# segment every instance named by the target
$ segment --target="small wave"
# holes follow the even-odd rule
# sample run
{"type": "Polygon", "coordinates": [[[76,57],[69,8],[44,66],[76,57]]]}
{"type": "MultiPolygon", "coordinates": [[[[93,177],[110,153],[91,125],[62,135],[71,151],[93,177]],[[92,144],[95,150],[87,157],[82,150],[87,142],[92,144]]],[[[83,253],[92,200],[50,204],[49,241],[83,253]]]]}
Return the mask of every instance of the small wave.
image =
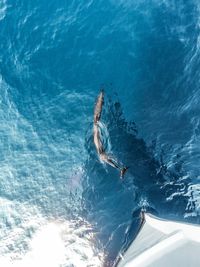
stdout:
{"type": "Polygon", "coordinates": [[[7,6],[6,1],[7,0],[2,0],[0,3],[0,21],[4,19],[6,15],[7,6]]]}

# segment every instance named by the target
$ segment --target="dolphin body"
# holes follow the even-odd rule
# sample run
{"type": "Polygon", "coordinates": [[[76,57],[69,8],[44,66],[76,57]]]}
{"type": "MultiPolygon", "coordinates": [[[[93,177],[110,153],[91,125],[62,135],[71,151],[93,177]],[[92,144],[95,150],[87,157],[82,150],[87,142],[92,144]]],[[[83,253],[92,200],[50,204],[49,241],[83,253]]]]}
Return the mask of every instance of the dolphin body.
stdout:
{"type": "Polygon", "coordinates": [[[94,117],[93,132],[94,142],[98,155],[100,159],[101,160],[115,168],[120,170],[120,177],[123,178],[126,171],[127,171],[128,167],[122,166],[110,156],[106,154],[106,152],[101,139],[100,132],[100,127],[99,125],[101,117],[103,105],[104,103],[104,91],[102,90],[98,96],[94,110],[94,117]]]}

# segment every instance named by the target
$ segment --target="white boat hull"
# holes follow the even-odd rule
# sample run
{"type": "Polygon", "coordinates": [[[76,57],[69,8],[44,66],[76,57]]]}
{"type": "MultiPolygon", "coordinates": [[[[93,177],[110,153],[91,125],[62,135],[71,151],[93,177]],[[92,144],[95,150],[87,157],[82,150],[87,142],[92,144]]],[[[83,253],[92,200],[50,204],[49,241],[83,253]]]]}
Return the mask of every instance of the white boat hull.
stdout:
{"type": "Polygon", "coordinates": [[[149,214],[144,214],[144,222],[136,238],[121,258],[121,259],[117,265],[117,267],[185,267],[200,267],[200,227],[195,225],[190,224],[186,224],[164,220],[155,217],[149,214]]]}

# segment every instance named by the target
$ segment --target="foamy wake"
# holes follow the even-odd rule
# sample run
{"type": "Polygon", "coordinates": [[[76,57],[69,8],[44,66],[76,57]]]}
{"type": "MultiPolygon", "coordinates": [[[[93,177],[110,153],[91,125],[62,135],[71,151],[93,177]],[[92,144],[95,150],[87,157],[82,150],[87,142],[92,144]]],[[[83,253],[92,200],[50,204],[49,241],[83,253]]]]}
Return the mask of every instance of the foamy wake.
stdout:
{"type": "Polygon", "coordinates": [[[18,203],[14,204],[10,201],[1,198],[1,204],[3,204],[7,213],[2,215],[0,223],[1,223],[0,234],[1,238],[0,251],[0,266],[7,267],[42,267],[46,266],[51,267],[82,267],[93,266],[98,267],[102,266],[103,258],[103,254],[95,246],[95,237],[89,224],[80,220],[72,221],[49,219],[42,217],[36,208],[32,208],[18,203]]]}

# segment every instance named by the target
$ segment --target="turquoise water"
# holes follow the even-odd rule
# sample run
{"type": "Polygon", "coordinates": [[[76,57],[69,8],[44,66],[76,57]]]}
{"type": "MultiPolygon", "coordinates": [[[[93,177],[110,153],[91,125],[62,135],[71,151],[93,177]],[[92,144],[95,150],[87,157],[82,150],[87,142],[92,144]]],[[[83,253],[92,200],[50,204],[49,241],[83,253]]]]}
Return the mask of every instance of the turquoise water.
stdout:
{"type": "Polygon", "coordinates": [[[46,1],[22,1],[0,0],[0,7],[0,186],[0,235],[1,239],[0,254],[0,265],[5,266],[53,266],[112,266],[118,256],[133,238],[137,229],[138,210],[144,207],[163,217],[183,221],[199,223],[200,200],[199,193],[200,134],[199,107],[200,92],[199,87],[199,58],[200,6],[198,1],[164,0],[140,1],[121,0],[95,1],[91,0],[79,1],[74,0],[46,1]],[[130,167],[123,182],[119,178],[119,172],[99,161],[93,142],[92,135],[93,111],[96,98],[102,86],[105,91],[105,103],[103,111],[102,120],[106,128],[106,140],[109,150],[122,162],[130,167]]]}

